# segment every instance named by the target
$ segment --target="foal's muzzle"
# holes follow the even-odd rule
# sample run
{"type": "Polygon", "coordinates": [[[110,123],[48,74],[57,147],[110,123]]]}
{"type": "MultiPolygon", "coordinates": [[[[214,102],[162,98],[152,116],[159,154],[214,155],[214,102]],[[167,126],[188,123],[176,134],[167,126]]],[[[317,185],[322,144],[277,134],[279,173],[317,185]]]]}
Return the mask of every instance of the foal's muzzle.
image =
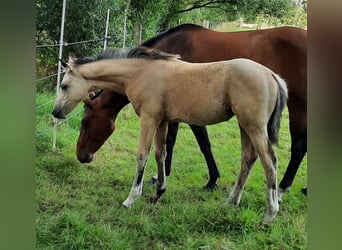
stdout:
{"type": "Polygon", "coordinates": [[[66,116],[62,108],[56,107],[55,107],[52,112],[53,116],[56,118],[61,119],[65,119],[66,117],[66,116]]]}

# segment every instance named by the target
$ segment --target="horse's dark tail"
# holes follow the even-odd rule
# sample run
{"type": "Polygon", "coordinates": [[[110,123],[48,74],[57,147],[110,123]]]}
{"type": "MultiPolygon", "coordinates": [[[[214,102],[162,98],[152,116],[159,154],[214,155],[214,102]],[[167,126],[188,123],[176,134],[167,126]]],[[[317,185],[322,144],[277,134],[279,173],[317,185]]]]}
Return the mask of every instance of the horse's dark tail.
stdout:
{"type": "Polygon", "coordinates": [[[278,145],[278,134],[280,126],[281,119],[282,113],[283,110],[287,101],[288,95],[287,88],[285,80],[284,80],[276,74],[272,72],[273,77],[277,83],[278,87],[278,94],[276,104],[274,109],[272,113],[267,127],[268,133],[269,138],[272,144],[278,145]]]}

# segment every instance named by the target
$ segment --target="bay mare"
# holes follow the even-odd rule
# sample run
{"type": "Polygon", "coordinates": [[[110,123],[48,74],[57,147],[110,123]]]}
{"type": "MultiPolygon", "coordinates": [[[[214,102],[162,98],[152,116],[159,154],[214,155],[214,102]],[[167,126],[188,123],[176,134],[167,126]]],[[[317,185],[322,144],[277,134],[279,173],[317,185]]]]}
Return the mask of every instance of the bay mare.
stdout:
{"type": "Polygon", "coordinates": [[[57,118],[63,118],[92,91],[98,89],[109,89],[120,94],[127,96],[140,119],[140,135],[136,159],[137,163],[137,168],[130,194],[122,204],[128,208],[141,196],[145,166],[147,162],[153,138],[155,146],[155,157],[158,168],[158,178],[156,188],[156,194],[151,198],[151,202],[156,203],[166,189],[165,166],[167,125],[169,121],[182,122],[203,126],[225,121],[236,115],[241,134],[242,156],[240,174],[229,197],[229,201],[234,204],[239,204],[244,187],[252,167],[259,156],[266,175],[267,185],[267,211],[264,219],[265,223],[271,222],[275,217],[279,209],[277,194],[277,159],[271,144],[277,144],[282,110],[287,100],[287,88],[285,82],[276,74],[264,66],[248,59],[235,59],[227,61],[208,63],[190,63],[178,60],[177,56],[149,49],[140,47],[126,51],[107,50],[98,57],[90,57],[82,59],[69,58],[69,63],[62,62],[66,70],[52,113],[57,118]]]}
{"type": "MultiPolygon", "coordinates": [[[[143,43],[145,47],[156,48],[167,53],[179,54],[182,60],[190,62],[206,62],[226,60],[240,57],[252,59],[268,67],[286,79],[289,91],[288,105],[291,141],[291,157],[278,189],[280,199],[283,193],[289,190],[301,162],[307,151],[307,121],[306,117],[307,109],[307,91],[306,30],[293,27],[282,27],[269,29],[237,32],[218,32],[191,24],[184,24],[171,29],[156,36],[143,43]]],[[[122,107],[129,103],[127,97],[105,89],[100,96],[92,101],[88,100],[84,113],[83,121],[86,122],[86,127],[82,125],[77,145],[77,158],[82,162],[90,162],[93,158],[93,154],[99,149],[114,130],[113,120],[122,107]]],[[[209,182],[205,185],[207,189],[215,188],[219,172],[211,148],[207,131],[204,126],[189,125],[195,136],[202,152],[206,160],[209,172],[209,182]]],[[[167,155],[165,163],[166,175],[170,175],[173,149],[176,139],[178,128],[178,122],[169,122],[167,138],[167,155]]]]}

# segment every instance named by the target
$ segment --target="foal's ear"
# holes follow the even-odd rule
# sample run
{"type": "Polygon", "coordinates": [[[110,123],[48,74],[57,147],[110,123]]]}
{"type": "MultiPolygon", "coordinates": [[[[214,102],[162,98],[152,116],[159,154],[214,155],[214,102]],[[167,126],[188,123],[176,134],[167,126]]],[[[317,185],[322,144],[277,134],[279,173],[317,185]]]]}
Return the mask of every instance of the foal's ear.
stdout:
{"type": "Polygon", "coordinates": [[[68,62],[72,64],[73,63],[75,62],[76,58],[74,54],[73,53],[69,53],[69,55],[68,62]]]}
{"type": "Polygon", "coordinates": [[[72,73],[72,67],[70,63],[69,62],[65,62],[63,59],[59,59],[60,63],[61,61],[62,66],[65,70],[68,69],[70,73],[71,71],[72,73]]]}

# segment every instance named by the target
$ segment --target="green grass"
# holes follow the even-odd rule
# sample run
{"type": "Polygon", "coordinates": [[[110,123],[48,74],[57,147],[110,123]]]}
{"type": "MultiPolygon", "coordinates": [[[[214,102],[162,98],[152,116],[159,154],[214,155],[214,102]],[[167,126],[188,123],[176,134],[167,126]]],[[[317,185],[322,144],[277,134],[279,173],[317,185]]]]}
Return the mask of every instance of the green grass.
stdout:
{"type": "MultiPolygon", "coordinates": [[[[227,203],[227,199],[239,172],[240,152],[240,137],[235,118],[227,122],[208,127],[214,155],[220,170],[221,176],[217,183],[220,187],[212,192],[203,191],[208,178],[207,166],[191,131],[187,125],[181,123],[174,151],[172,171],[167,183],[167,191],[156,205],[152,205],[146,201],[155,191],[154,187],[145,181],[157,172],[153,154],[151,154],[146,170],[142,197],[129,210],[121,206],[129,192],[135,171],[135,153],[137,148],[139,131],[138,119],[130,105],[125,107],[118,117],[115,132],[96,155],[96,160],[89,164],[81,164],[76,160],[75,147],[78,136],[81,116],[82,104],[68,116],[76,115],[58,128],[56,151],[52,150],[53,121],[51,113],[53,102],[37,109],[36,196],[36,225],[37,249],[307,249],[307,200],[299,191],[306,183],[306,157],[299,170],[290,193],[284,196],[278,216],[269,227],[261,224],[266,208],[265,175],[259,161],[255,166],[248,181],[239,206],[232,206],[227,203]]],[[[279,162],[278,181],[282,177],[289,159],[290,142],[288,128],[288,114],[285,110],[280,133],[280,145],[276,150],[279,162]]],[[[54,99],[54,94],[45,94],[37,93],[37,106],[54,99]]]]}

